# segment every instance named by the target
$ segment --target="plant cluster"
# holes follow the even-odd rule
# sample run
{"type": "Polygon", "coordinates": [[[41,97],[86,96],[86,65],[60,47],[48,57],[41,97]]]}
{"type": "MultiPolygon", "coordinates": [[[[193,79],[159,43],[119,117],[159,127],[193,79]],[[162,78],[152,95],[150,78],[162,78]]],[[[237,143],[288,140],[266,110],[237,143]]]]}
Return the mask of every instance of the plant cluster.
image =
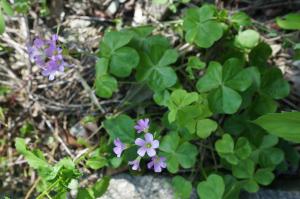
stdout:
{"type": "MultiPolygon", "coordinates": [[[[96,65],[95,91],[98,97],[107,99],[112,97],[119,89],[119,82],[125,79],[141,86],[151,94],[152,99],[148,99],[149,103],[137,105],[144,110],[142,116],[136,111],[108,116],[102,124],[109,136],[101,138],[100,145],[78,159],[65,158],[54,165],[49,165],[40,151],[29,151],[25,146],[25,140],[16,139],[16,149],[24,155],[31,167],[37,169],[43,181],[47,187],[38,198],[49,195],[52,190],[56,198],[64,198],[67,192],[73,189],[80,175],[77,168],[78,162],[83,161],[85,166],[95,170],[107,167],[117,168],[130,165],[134,171],[144,171],[142,159],[149,160],[147,166],[160,173],[164,167],[170,174],[176,174],[172,181],[177,198],[189,198],[193,187],[197,187],[197,192],[201,199],[238,199],[240,191],[257,192],[259,187],[271,184],[275,177],[275,173],[286,172],[290,167],[298,168],[300,155],[290,142],[300,142],[300,112],[275,113],[280,109],[280,100],[289,95],[290,87],[279,69],[273,66],[269,61],[272,51],[270,47],[252,27],[251,19],[243,12],[230,14],[225,10],[218,10],[214,5],[203,5],[202,7],[190,8],[185,12],[182,23],[178,23],[184,32],[184,40],[194,47],[192,52],[185,52],[174,49],[166,36],[153,34],[154,27],[146,26],[126,29],[119,31],[107,31],[99,45],[98,59],[96,65]],[[139,118],[151,118],[151,128],[148,119],[139,119],[137,125],[129,115],[137,114],[139,118]],[[192,177],[180,176],[179,172],[184,168],[192,177]],[[151,107],[156,107],[152,113],[151,107]]],[[[108,185],[109,177],[104,177],[91,187],[78,189],[77,198],[96,198],[103,194],[108,185]]]]}

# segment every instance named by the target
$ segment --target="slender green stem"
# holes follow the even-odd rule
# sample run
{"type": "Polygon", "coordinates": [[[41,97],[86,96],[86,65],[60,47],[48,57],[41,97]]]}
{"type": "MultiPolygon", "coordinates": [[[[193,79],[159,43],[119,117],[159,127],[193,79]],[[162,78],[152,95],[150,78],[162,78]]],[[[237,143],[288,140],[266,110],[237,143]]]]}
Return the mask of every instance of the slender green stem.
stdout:
{"type": "Polygon", "coordinates": [[[49,197],[48,193],[61,181],[61,178],[59,178],[59,179],[49,186],[48,189],[47,189],[40,194],[36,199],[42,199],[45,195],[49,197]]]}

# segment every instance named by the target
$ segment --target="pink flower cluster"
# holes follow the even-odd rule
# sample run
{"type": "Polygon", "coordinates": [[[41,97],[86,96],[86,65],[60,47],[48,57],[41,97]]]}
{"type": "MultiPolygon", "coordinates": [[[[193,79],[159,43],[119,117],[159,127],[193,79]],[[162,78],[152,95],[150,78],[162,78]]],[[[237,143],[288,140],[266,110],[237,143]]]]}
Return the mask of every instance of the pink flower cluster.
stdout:
{"type": "MultiPolygon", "coordinates": [[[[137,124],[134,128],[136,129],[138,134],[143,133],[141,132],[145,132],[144,139],[138,137],[135,141],[135,146],[136,144],[139,148],[137,151],[138,156],[135,160],[129,161],[129,165],[133,166],[132,167],[132,170],[138,170],[140,169],[140,165],[141,157],[145,157],[146,153],[149,158],[150,156],[150,161],[147,165],[148,169],[149,169],[153,168],[155,172],[161,172],[163,168],[166,168],[166,158],[157,156],[157,152],[156,151],[159,147],[159,141],[154,139],[154,137],[152,133],[148,132],[149,128],[149,119],[142,119],[137,122],[137,124]]],[[[122,152],[126,149],[125,143],[124,145],[119,138],[117,138],[113,141],[115,146],[113,150],[117,157],[121,157],[122,152]]]]}
{"type": "Polygon", "coordinates": [[[28,47],[28,51],[30,59],[38,65],[42,70],[42,75],[47,76],[48,76],[49,80],[54,80],[55,76],[60,72],[64,72],[64,68],[68,65],[64,62],[62,53],[62,49],[57,44],[58,39],[58,35],[54,34],[55,35],[52,35],[51,39],[46,40],[46,39],[37,38],[33,41],[33,45],[28,47]]]}

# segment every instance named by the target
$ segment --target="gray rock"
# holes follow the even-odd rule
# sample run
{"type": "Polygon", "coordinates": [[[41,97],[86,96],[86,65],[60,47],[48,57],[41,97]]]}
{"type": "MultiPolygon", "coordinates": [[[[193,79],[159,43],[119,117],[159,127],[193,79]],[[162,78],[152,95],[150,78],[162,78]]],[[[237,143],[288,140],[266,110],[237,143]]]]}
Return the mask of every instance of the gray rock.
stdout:
{"type": "Polygon", "coordinates": [[[115,176],[110,180],[110,184],[108,189],[104,196],[101,197],[101,199],[145,199],[170,199],[174,198],[172,189],[170,179],[164,177],[158,176],[133,176],[125,174],[121,174],[116,176],[115,176]]]}
{"type": "Polygon", "coordinates": [[[106,11],[109,15],[114,15],[117,11],[119,7],[119,1],[112,1],[108,7],[106,11]]]}
{"type": "Polygon", "coordinates": [[[298,191],[290,191],[272,190],[262,190],[257,193],[253,194],[242,194],[240,198],[247,199],[299,199],[300,197],[300,192],[298,191]]]}
{"type": "MultiPolygon", "coordinates": [[[[171,184],[171,178],[160,176],[153,176],[149,175],[143,176],[134,176],[127,174],[120,174],[115,176],[111,179],[109,187],[107,191],[101,199],[139,199],[171,199],[175,198],[174,195],[171,184]]],[[[263,190],[263,189],[255,194],[242,193],[240,198],[245,199],[300,199],[300,191],[292,191],[270,190],[263,190]]],[[[195,190],[194,190],[190,199],[196,199],[198,198],[195,190]]]]}

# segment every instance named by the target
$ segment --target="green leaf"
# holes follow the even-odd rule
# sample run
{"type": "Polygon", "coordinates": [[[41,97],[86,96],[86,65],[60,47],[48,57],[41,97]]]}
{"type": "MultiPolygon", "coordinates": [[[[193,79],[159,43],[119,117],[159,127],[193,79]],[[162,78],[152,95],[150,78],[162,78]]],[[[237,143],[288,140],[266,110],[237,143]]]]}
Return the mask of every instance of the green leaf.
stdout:
{"type": "Polygon", "coordinates": [[[251,179],[249,180],[244,184],[243,188],[247,191],[251,193],[255,193],[259,190],[259,186],[256,182],[255,180],[251,179]]]}
{"type": "Polygon", "coordinates": [[[248,158],[251,154],[252,151],[251,146],[248,140],[244,137],[241,137],[237,140],[235,148],[235,153],[239,158],[243,160],[244,159],[248,158]]]}
{"type": "Polygon", "coordinates": [[[179,110],[189,105],[198,100],[198,94],[195,92],[188,93],[188,92],[182,89],[178,89],[174,91],[173,91],[169,100],[168,105],[170,112],[168,115],[168,119],[170,123],[174,121],[175,121],[178,110],[179,110]]]}
{"type": "Polygon", "coordinates": [[[300,143],[300,112],[285,112],[283,113],[275,113],[267,114],[258,118],[258,119],[254,121],[254,123],[260,126],[270,133],[286,140],[293,142],[300,143]]]}
{"type": "Polygon", "coordinates": [[[87,160],[86,165],[91,168],[95,170],[102,168],[103,168],[103,167],[108,165],[108,162],[106,158],[99,156],[95,156],[97,157],[91,157],[91,158],[87,160]]]}
{"type": "Polygon", "coordinates": [[[276,166],[281,163],[284,159],[284,154],[282,150],[278,148],[272,147],[273,148],[268,148],[260,151],[259,156],[259,164],[263,167],[269,167],[271,168],[276,166]]]}
{"type": "Polygon", "coordinates": [[[199,92],[206,92],[219,87],[220,84],[222,84],[222,65],[217,62],[210,62],[206,72],[204,76],[197,82],[196,86],[199,92]]]}
{"type": "Polygon", "coordinates": [[[211,110],[216,113],[221,113],[232,114],[236,112],[240,106],[242,102],[242,98],[241,97],[237,92],[230,88],[225,86],[222,87],[210,93],[208,97],[211,110]]]}
{"type": "Polygon", "coordinates": [[[208,119],[205,119],[197,121],[197,131],[196,129],[197,134],[200,138],[205,139],[209,136],[211,135],[211,133],[217,129],[218,125],[215,121],[208,119]]]}
{"type": "Polygon", "coordinates": [[[1,0],[1,6],[3,10],[7,15],[12,16],[13,16],[14,12],[11,6],[7,1],[8,0],[1,0]]]}
{"type": "Polygon", "coordinates": [[[94,194],[93,196],[93,191],[89,189],[85,189],[81,188],[80,190],[79,188],[76,199],[95,199],[94,194]]]}
{"type": "Polygon", "coordinates": [[[267,72],[263,73],[262,80],[261,91],[266,94],[270,96],[274,99],[281,99],[288,96],[290,91],[290,87],[287,81],[283,79],[283,76],[281,71],[277,68],[272,68],[267,70],[265,71],[267,72]]]}
{"type": "Polygon", "coordinates": [[[186,71],[188,74],[190,79],[195,79],[195,77],[193,73],[193,69],[201,70],[201,69],[205,68],[206,65],[204,61],[203,63],[198,57],[194,56],[190,56],[188,59],[188,63],[187,66],[186,71]]]}
{"type": "Polygon", "coordinates": [[[173,69],[170,65],[177,61],[178,53],[173,49],[169,49],[170,47],[169,41],[165,38],[160,36],[153,36],[144,41],[143,49],[139,52],[141,56],[141,60],[139,66],[137,67],[136,80],[141,81],[147,82],[148,86],[153,90],[157,92],[163,90],[172,86],[176,83],[177,79],[177,75],[173,69]]]}
{"type": "Polygon", "coordinates": [[[4,33],[5,29],[5,22],[3,14],[0,8],[0,34],[4,33]]]}
{"type": "Polygon", "coordinates": [[[223,154],[233,153],[234,151],[234,142],[232,138],[229,134],[224,134],[222,137],[222,139],[216,141],[215,146],[216,149],[218,153],[223,154]]]}
{"type": "Polygon", "coordinates": [[[255,181],[262,185],[268,186],[267,185],[271,184],[271,183],[274,179],[275,177],[271,170],[269,169],[258,169],[255,174],[254,177],[255,181]]]}
{"type": "Polygon", "coordinates": [[[139,61],[139,56],[137,52],[133,48],[127,47],[122,47],[112,53],[111,57],[110,68],[110,73],[118,77],[126,77],[130,75],[133,68],[134,68],[138,65],[139,61]]]}
{"type": "Polygon", "coordinates": [[[225,189],[225,184],[223,178],[220,176],[215,174],[211,174],[207,179],[208,180],[199,183],[197,187],[197,192],[201,199],[222,199],[225,189]]]}
{"type": "Polygon", "coordinates": [[[199,47],[203,48],[207,48],[211,47],[214,43],[215,42],[221,38],[223,34],[223,29],[221,23],[220,23],[216,21],[214,16],[216,11],[215,7],[212,5],[205,5],[200,8],[194,8],[188,9],[184,17],[183,28],[186,32],[185,39],[190,43],[194,43],[199,47]]]}
{"type": "Polygon", "coordinates": [[[169,91],[165,90],[160,92],[155,92],[153,96],[153,98],[156,104],[160,105],[161,106],[168,106],[168,102],[170,98],[170,94],[169,91]]]}
{"type": "Polygon", "coordinates": [[[104,98],[110,98],[114,92],[118,89],[117,80],[113,77],[109,75],[102,75],[104,76],[100,76],[96,77],[95,83],[96,89],[95,93],[96,91],[97,96],[104,98]]]}
{"type": "Polygon", "coordinates": [[[148,79],[148,84],[151,89],[155,91],[159,91],[163,90],[172,86],[176,83],[177,79],[177,76],[174,70],[170,67],[154,67],[149,74],[148,79]]]}
{"type": "Polygon", "coordinates": [[[127,33],[129,32],[118,32],[115,31],[111,32],[106,32],[104,36],[102,41],[100,43],[100,52],[102,56],[106,57],[111,55],[111,53],[120,48],[124,46],[129,43],[133,36],[134,35],[127,33]]]}
{"type": "Polygon", "coordinates": [[[50,166],[45,159],[42,158],[38,156],[32,152],[28,150],[27,150],[25,142],[25,140],[21,138],[16,138],[15,142],[15,146],[18,152],[25,156],[25,158],[28,162],[28,163],[32,168],[37,169],[44,169],[48,171],[50,171],[51,167],[50,166]]]}
{"type": "Polygon", "coordinates": [[[287,15],[282,18],[277,17],[276,19],[276,23],[279,24],[277,25],[283,29],[290,30],[299,30],[300,28],[300,14],[298,13],[291,13],[287,15]]]}
{"type": "Polygon", "coordinates": [[[133,142],[135,138],[135,132],[134,128],[135,122],[129,116],[125,115],[121,114],[123,115],[119,115],[113,118],[108,119],[104,121],[104,127],[107,131],[108,133],[111,137],[113,139],[119,138],[120,140],[124,142],[129,143],[133,142]]]}
{"type": "Polygon", "coordinates": [[[93,187],[92,188],[94,193],[94,197],[98,198],[99,197],[100,197],[105,193],[108,188],[110,180],[110,177],[106,176],[103,177],[95,183],[93,187]]]}
{"type": "Polygon", "coordinates": [[[168,135],[164,136],[161,143],[160,144],[160,149],[165,152],[170,153],[174,153],[176,150],[179,144],[180,138],[177,133],[169,133],[168,135]]]}
{"type": "Polygon", "coordinates": [[[170,172],[173,173],[177,172],[179,167],[179,163],[183,168],[190,168],[194,165],[196,161],[196,157],[198,153],[198,151],[196,147],[188,142],[185,142],[180,145],[179,144],[180,137],[175,132],[164,137],[160,145],[160,148],[164,155],[167,159],[167,167],[170,172]]]}
{"type": "Polygon", "coordinates": [[[211,91],[208,96],[210,109],[216,113],[224,113],[231,114],[236,112],[239,108],[242,102],[242,98],[236,90],[240,91],[244,91],[251,86],[252,82],[252,77],[248,74],[251,72],[252,68],[243,69],[244,63],[240,60],[236,58],[230,58],[225,62],[223,67],[217,62],[210,62],[207,70],[205,74],[202,78],[198,80],[196,86],[199,92],[206,92],[211,91]]]}
{"type": "Polygon", "coordinates": [[[184,143],[180,145],[176,152],[176,156],[178,160],[178,161],[183,168],[188,169],[186,168],[190,168],[195,164],[196,160],[196,157],[198,153],[197,147],[192,144],[191,144],[188,142],[184,142],[184,143]]]}
{"type": "Polygon", "coordinates": [[[244,30],[246,31],[239,32],[235,39],[235,43],[238,47],[247,49],[251,49],[255,47],[258,43],[260,38],[259,33],[253,30],[244,30]]]}
{"type": "Polygon", "coordinates": [[[232,174],[236,177],[240,179],[251,179],[254,174],[255,167],[255,163],[250,159],[248,159],[246,160],[240,161],[237,165],[233,165],[232,168],[232,174]]]}
{"type": "Polygon", "coordinates": [[[265,135],[263,138],[262,143],[261,141],[260,148],[262,149],[269,148],[275,146],[279,141],[278,137],[273,135],[265,135]]]}
{"type": "Polygon", "coordinates": [[[109,62],[110,61],[106,58],[102,58],[98,59],[95,66],[96,70],[96,77],[100,77],[107,74],[109,62]]]}
{"type": "Polygon", "coordinates": [[[192,190],[192,186],[191,182],[180,176],[176,176],[172,179],[172,183],[173,189],[176,195],[176,198],[181,199],[186,199],[190,198],[192,190]]]}
{"type": "Polygon", "coordinates": [[[252,25],[251,19],[246,13],[242,12],[237,12],[233,14],[231,18],[232,23],[235,23],[239,25],[240,26],[248,26],[252,25]]]}
{"type": "Polygon", "coordinates": [[[249,54],[249,60],[251,65],[259,67],[263,67],[267,65],[267,61],[270,56],[272,55],[272,51],[271,46],[264,42],[260,42],[257,46],[252,49],[249,54]]]}

